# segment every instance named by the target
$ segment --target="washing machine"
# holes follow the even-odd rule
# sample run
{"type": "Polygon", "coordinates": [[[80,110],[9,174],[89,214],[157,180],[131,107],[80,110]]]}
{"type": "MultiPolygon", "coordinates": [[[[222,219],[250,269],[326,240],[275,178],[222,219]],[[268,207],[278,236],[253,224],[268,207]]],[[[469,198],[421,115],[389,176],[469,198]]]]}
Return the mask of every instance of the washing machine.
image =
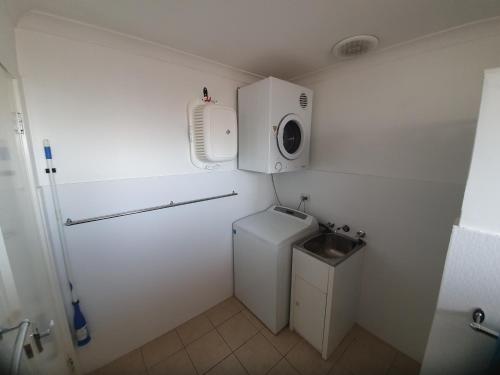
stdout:
{"type": "Polygon", "coordinates": [[[311,120],[313,92],[309,89],[272,77],[270,77],[238,89],[238,139],[239,143],[238,168],[245,170],[266,173],[279,173],[299,170],[308,167],[309,159],[311,120]]]}
{"type": "Polygon", "coordinates": [[[301,239],[318,231],[318,221],[312,216],[295,210],[280,206],[273,206],[265,211],[237,220],[233,225],[234,277],[234,284],[235,296],[267,326],[275,335],[289,323],[290,285],[292,256],[292,244],[301,239]]]}

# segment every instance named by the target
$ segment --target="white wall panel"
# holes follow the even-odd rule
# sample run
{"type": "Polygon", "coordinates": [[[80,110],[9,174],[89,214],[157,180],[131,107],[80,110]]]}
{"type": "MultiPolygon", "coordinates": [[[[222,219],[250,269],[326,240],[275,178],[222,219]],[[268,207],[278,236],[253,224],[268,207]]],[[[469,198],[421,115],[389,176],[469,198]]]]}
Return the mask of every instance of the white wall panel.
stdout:
{"type": "MultiPolygon", "coordinates": [[[[190,164],[187,131],[187,102],[201,96],[202,86],[207,86],[210,94],[224,104],[235,107],[237,87],[256,78],[249,75],[199,59],[165,50],[160,46],[63,20],[39,15],[29,15],[16,33],[34,155],[43,197],[48,206],[49,221],[54,225],[42,148],[43,138],[51,139],[64,217],[75,219],[105,214],[228,193],[235,189],[239,196],[65,228],[76,281],[93,340],[89,346],[78,350],[84,371],[92,370],[144,344],[232,295],[232,221],[266,208],[273,202],[269,176],[237,171],[234,163],[225,171],[209,173],[198,170],[190,164]]],[[[54,247],[60,264],[60,248],[54,247]]]]}
{"type": "Polygon", "coordinates": [[[500,314],[498,310],[500,282],[498,267],[500,263],[500,236],[494,234],[476,231],[456,226],[454,228],[446,260],[446,264],[437,307],[422,368],[422,375],[454,374],[458,375],[479,374],[488,369],[497,345],[496,340],[473,330],[469,327],[474,309],[479,307],[484,310],[486,317],[484,325],[495,330],[500,329],[500,314]]]}
{"type": "Polygon", "coordinates": [[[311,198],[306,207],[322,220],[351,225],[353,230],[364,229],[368,232],[362,295],[358,321],[368,329],[418,361],[422,359],[436,304],[449,238],[454,221],[460,214],[460,206],[469,165],[481,93],[483,70],[500,65],[500,51],[490,46],[500,44],[500,22],[497,20],[468,26],[439,34],[355,60],[340,63],[324,71],[308,75],[297,82],[313,89],[315,94],[311,150],[311,171],[277,176],[277,185],[285,203],[297,206],[300,193],[309,193],[311,198]]]}
{"type": "Polygon", "coordinates": [[[478,130],[474,146],[474,151],[462,209],[463,214],[460,221],[461,226],[472,228],[494,233],[500,233],[500,216],[498,210],[500,199],[499,195],[500,187],[500,176],[499,172],[500,156],[499,150],[500,130],[499,122],[500,116],[500,69],[493,69],[486,72],[482,98],[481,109],[478,125],[478,130]]]}

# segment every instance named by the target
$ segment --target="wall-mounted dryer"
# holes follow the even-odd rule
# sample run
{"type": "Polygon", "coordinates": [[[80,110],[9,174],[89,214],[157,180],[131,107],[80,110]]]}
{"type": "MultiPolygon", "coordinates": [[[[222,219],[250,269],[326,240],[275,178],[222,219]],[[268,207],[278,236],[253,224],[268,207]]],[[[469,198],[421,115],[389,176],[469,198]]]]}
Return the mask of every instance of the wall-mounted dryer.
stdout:
{"type": "Polygon", "coordinates": [[[239,146],[238,169],[267,173],[276,173],[293,171],[305,168],[309,162],[311,119],[313,92],[306,88],[271,77],[270,77],[238,89],[239,146]]]}

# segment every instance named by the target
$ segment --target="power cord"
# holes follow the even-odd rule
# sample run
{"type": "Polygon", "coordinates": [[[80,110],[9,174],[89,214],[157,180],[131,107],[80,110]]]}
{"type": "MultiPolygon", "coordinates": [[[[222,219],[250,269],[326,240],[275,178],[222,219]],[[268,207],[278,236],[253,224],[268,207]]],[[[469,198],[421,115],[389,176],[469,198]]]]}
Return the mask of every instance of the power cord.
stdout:
{"type": "Polygon", "coordinates": [[[300,210],[300,207],[303,205],[301,204],[305,205],[303,207],[303,212],[306,213],[306,202],[308,199],[307,197],[303,196],[301,196],[299,204],[297,208],[296,209],[296,210],[300,210]]]}
{"type": "Polygon", "coordinates": [[[271,173],[271,178],[274,191],[275,195],[277,201],[280,206],[282,205],[278,195],[277,190],[275,184],[274,178],[274,174],[271,173]]]}

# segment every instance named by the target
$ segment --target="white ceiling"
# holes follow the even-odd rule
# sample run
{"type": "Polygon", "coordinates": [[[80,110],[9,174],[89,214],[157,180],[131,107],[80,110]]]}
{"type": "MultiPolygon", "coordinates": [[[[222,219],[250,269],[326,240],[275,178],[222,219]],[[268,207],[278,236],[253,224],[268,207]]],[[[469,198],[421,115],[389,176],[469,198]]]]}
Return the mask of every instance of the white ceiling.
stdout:
{"type": "Polygon", "coordinates": [[[469,22],[500,15],[500,0],[6,0],[12,15],[18,19],[26,11],[36,9],[71,18],[147,39],[248,71],[265,75],[289,78],[322,68],[334,62],[334,58],[329,54],[332,44],[344,37],[361,33],[374,34],[380,38],[380,48],[386,47],[469,22]]]}

